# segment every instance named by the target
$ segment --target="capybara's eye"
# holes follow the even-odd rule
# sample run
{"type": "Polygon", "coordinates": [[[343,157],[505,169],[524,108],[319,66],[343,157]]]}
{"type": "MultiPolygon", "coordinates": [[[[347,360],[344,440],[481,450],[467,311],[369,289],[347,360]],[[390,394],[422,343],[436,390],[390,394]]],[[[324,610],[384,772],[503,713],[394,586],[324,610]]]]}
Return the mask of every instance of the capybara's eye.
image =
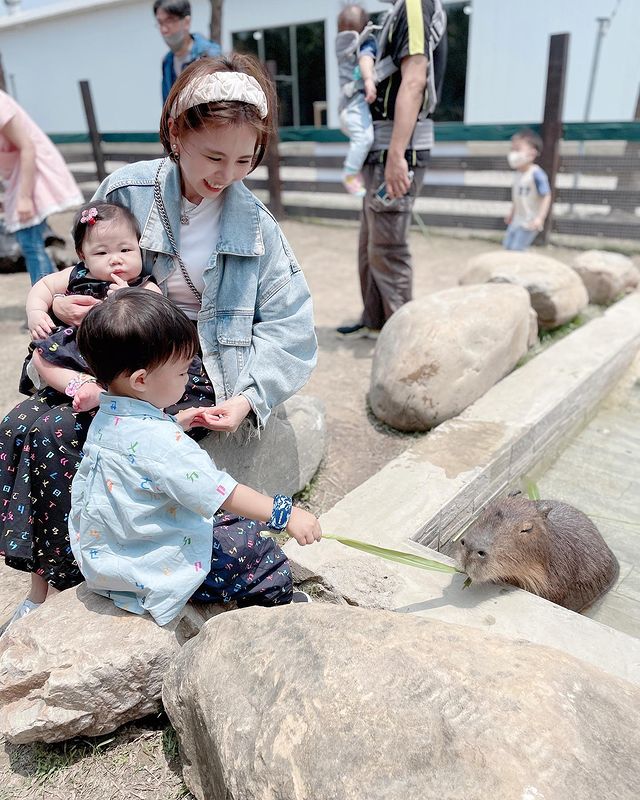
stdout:
{"type": "Polygon", "coordinates": [[[477,552],[477,556],[481,558],[487,557],[485,556],[487,555],[486,551],[478,550],[477,552]]]}
{"type": "Polygon", "coordinates": [[[527,533],[532,531],[533,527],[532,523],[531,525],[522,529],[521,530],[522,533],[527,533]]]}
{"type": "Polygon", "coordinates": [[[460,540],[460,544],[463,546],[465,545],[465,541],[464,538],[460,540]]]}

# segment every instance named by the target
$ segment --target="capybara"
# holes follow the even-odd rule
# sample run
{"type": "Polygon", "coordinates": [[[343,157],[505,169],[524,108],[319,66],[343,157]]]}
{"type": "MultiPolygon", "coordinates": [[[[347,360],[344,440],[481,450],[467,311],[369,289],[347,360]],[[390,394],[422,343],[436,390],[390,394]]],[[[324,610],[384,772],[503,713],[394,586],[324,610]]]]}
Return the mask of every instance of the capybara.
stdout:
{"type": "Polygon", "coordinates": [[[583,611],[607,591],[616,580],[619,572],[618,562],[592,521],[583,513],[570,505],[554,500],[533,501],[520,496],[496,500],[490,504],[459,540],[458,559],[461,567],[473,581],[510,583],[574,611],[583,611]]]}

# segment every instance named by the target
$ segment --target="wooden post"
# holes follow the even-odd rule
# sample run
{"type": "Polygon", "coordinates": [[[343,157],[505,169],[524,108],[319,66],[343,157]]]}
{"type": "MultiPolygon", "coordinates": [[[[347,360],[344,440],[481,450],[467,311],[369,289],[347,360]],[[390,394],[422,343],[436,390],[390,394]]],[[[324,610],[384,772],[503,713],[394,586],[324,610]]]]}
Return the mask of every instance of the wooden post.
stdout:
{"type": "MultiPolygon", "coordinates": [[[[278,120],[276,117],[276,131],[271,141],[264,158],[264,163],[267,168],[267,182],[269,194],[269,208],[271,212],[277,220],[281,220],[284,216],[284,207],[282,201],[280,170],[280,162],[278,146],[278,120]]],[[[270,74],[275,86],[276,63],[269,60],[266,64],[267,69],[270,74]]]]}
{"type": "Polygon", "coordinates": [[[88,81],[84,80],[79,82],[90,138],[91,144],[97,172],[98,179],[101,183],[107,176],[101,145],[101,138],[98,129],[94,111],[90,87],[88,81]]]}
{"type": "Polygon", "coordinates": [[[552,193],[552,205],[539,240],[547,244],[552,224],[553,212],[553,204],[556,192],[556,179],[559,167],[560,147],[560,142],[562,138],[562,120],[570,34],[555,34],[550,37],[549,44],[548,66],[543,123],[542,128],[543,150],[540,162],[548,176],[552,193]]]}
{"type": "Polygon", "coordinates": [[[221,44],[222,36],[222,24],[223,0],[210,0],[211,7],[210,26],[210,39],[214,42],[221,44]]]}
{"type": "MultiPolygon", "coordinates": [[[[617,186],[618,190],[636,190],[640,189],[640,170],[630,169],[622,172],[619,176],[617,186]]],[[[624,155],[637,158],[640,153],[640,141],[635,140],[633,141],[627,141],[624,150],[624,155]]],[[[640,88],[639,88],[636,100],[635,110],[633,120],[636,121],[640,120],[640,88]]],[[[633,208],[630,208],[628,204],[622,206],[616,205],[614,200],[611,205],[613,210],[617,208],[622,208],[622,210],[633,213],[633,208]]]]}

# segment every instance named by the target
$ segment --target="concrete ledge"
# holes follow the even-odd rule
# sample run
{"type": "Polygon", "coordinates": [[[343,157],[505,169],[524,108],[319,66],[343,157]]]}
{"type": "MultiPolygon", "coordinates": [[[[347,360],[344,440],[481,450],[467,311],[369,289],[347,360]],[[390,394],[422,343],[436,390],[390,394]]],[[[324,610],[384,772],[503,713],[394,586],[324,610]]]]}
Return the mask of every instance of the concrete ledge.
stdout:
{"type": "Polygon", "coordinates": [[[628,368],[640,346],[640,293],[634,293],[503,379],[457,417],[443,423],[338,502],[329,513],[333,531],[356,536],[354,525],[373,543],[392,547],[411,538],[437,550],[477,516],[478,510],[561,446],[587,419],[628,368]],[[390,524],[388,505],[393,507],[393,528],[390,524]]]}
{"type": "MultiPolygon", "coordinates": [[[[640,293],[634,293],[503,380],[458,417],[443,424],[337,503],[321,520],[324,530],[390,547],[424,553],[426,548],[416,542],[443,544],[474,519],[481,507],[544,459],[587,420],[596,405],[623,374],[640,347],[640,293]]],[[[303,550],[291,542],[285,548],[300,578],[315,577],[335,601],[406,611],[475,627],[492,626],[494,631],[562,649],[617,675],[640,683],[640,641],[518,590],[491,586],[462,590],[460,578],[383,562],[328,541],[303,550]]]]}

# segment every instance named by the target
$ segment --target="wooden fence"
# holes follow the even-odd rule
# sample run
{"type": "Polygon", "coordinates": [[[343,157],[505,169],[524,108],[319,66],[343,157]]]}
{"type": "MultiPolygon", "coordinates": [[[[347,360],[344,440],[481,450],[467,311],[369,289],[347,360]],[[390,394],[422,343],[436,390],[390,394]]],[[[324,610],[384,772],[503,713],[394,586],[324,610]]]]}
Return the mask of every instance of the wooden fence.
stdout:
{"type": "MultiPolygon", "coordinates": [[[[551,233],[579,236],[640,240],[640,122],[563,125],[551,233]]],[[[428,227],[494,231],[504,230],[503,218],[511,197],[510,183],[511,175],[505,160],[509,137],[519,126],[467,126],[448,124],[436,125],[436,141],[420,198],[416,203],[416,217],[428,227]]],[[[340,180],[345,140],[339,132],[325,129],[282,129],[279,152],[278,181],[284,213],[292,217],[356,220],[360,213],[360,203],[346,194],[340,180]]],[[[161,148],[157,141],[126,141],[120,136],[103,136],[102,151],[108,170],[127,162],[160,156],[161,148]]],[[[61,150],[88,197],[94,192],[98,178],[89,143],[60,143],[61,150]]],[[[273,178],[263,166],[245,182],[269,202],[269,189],[273,189],[273,178]]]]}
{"type": "MultiPolygon", "coordinates": [[[[544,145],[540,161],[550,178],[554,202],[540,239],[546,242],[552,233],[640,240],[640,123],[562,124],[562,117],[570,35],[562,32],[549,38],[543,125],[529,125],[540,133],[544,145]]],[[[503,230],[511,196],[511,175],[506,164],[507,142],[520,125],[477,126],[443,122],[435,125],[435,145],[420,196],[415,203],[414,216],[420,226],[492,231],[503,230]]],[[[249,187],[265,195],[275,216],[335,219],[358,219],[362,205],[344,191],[340,178],[347,141],[340,132],[317,128],[281,129],[279,150],[272,146],[262,166],[246,180],[249,187]]],[[[67,160],[74,165],[86,193],[95,188],[94,181],[108,169],[128,161],[160,155],[157,140],[145,134],[137,137],[138,143],[124,141],[122,136],[99,136],[89,85],[82,81],[81,88],[86,115],[95,169],[87,168],[87,153],[71,149],[67,149],[67,160]]]]}

